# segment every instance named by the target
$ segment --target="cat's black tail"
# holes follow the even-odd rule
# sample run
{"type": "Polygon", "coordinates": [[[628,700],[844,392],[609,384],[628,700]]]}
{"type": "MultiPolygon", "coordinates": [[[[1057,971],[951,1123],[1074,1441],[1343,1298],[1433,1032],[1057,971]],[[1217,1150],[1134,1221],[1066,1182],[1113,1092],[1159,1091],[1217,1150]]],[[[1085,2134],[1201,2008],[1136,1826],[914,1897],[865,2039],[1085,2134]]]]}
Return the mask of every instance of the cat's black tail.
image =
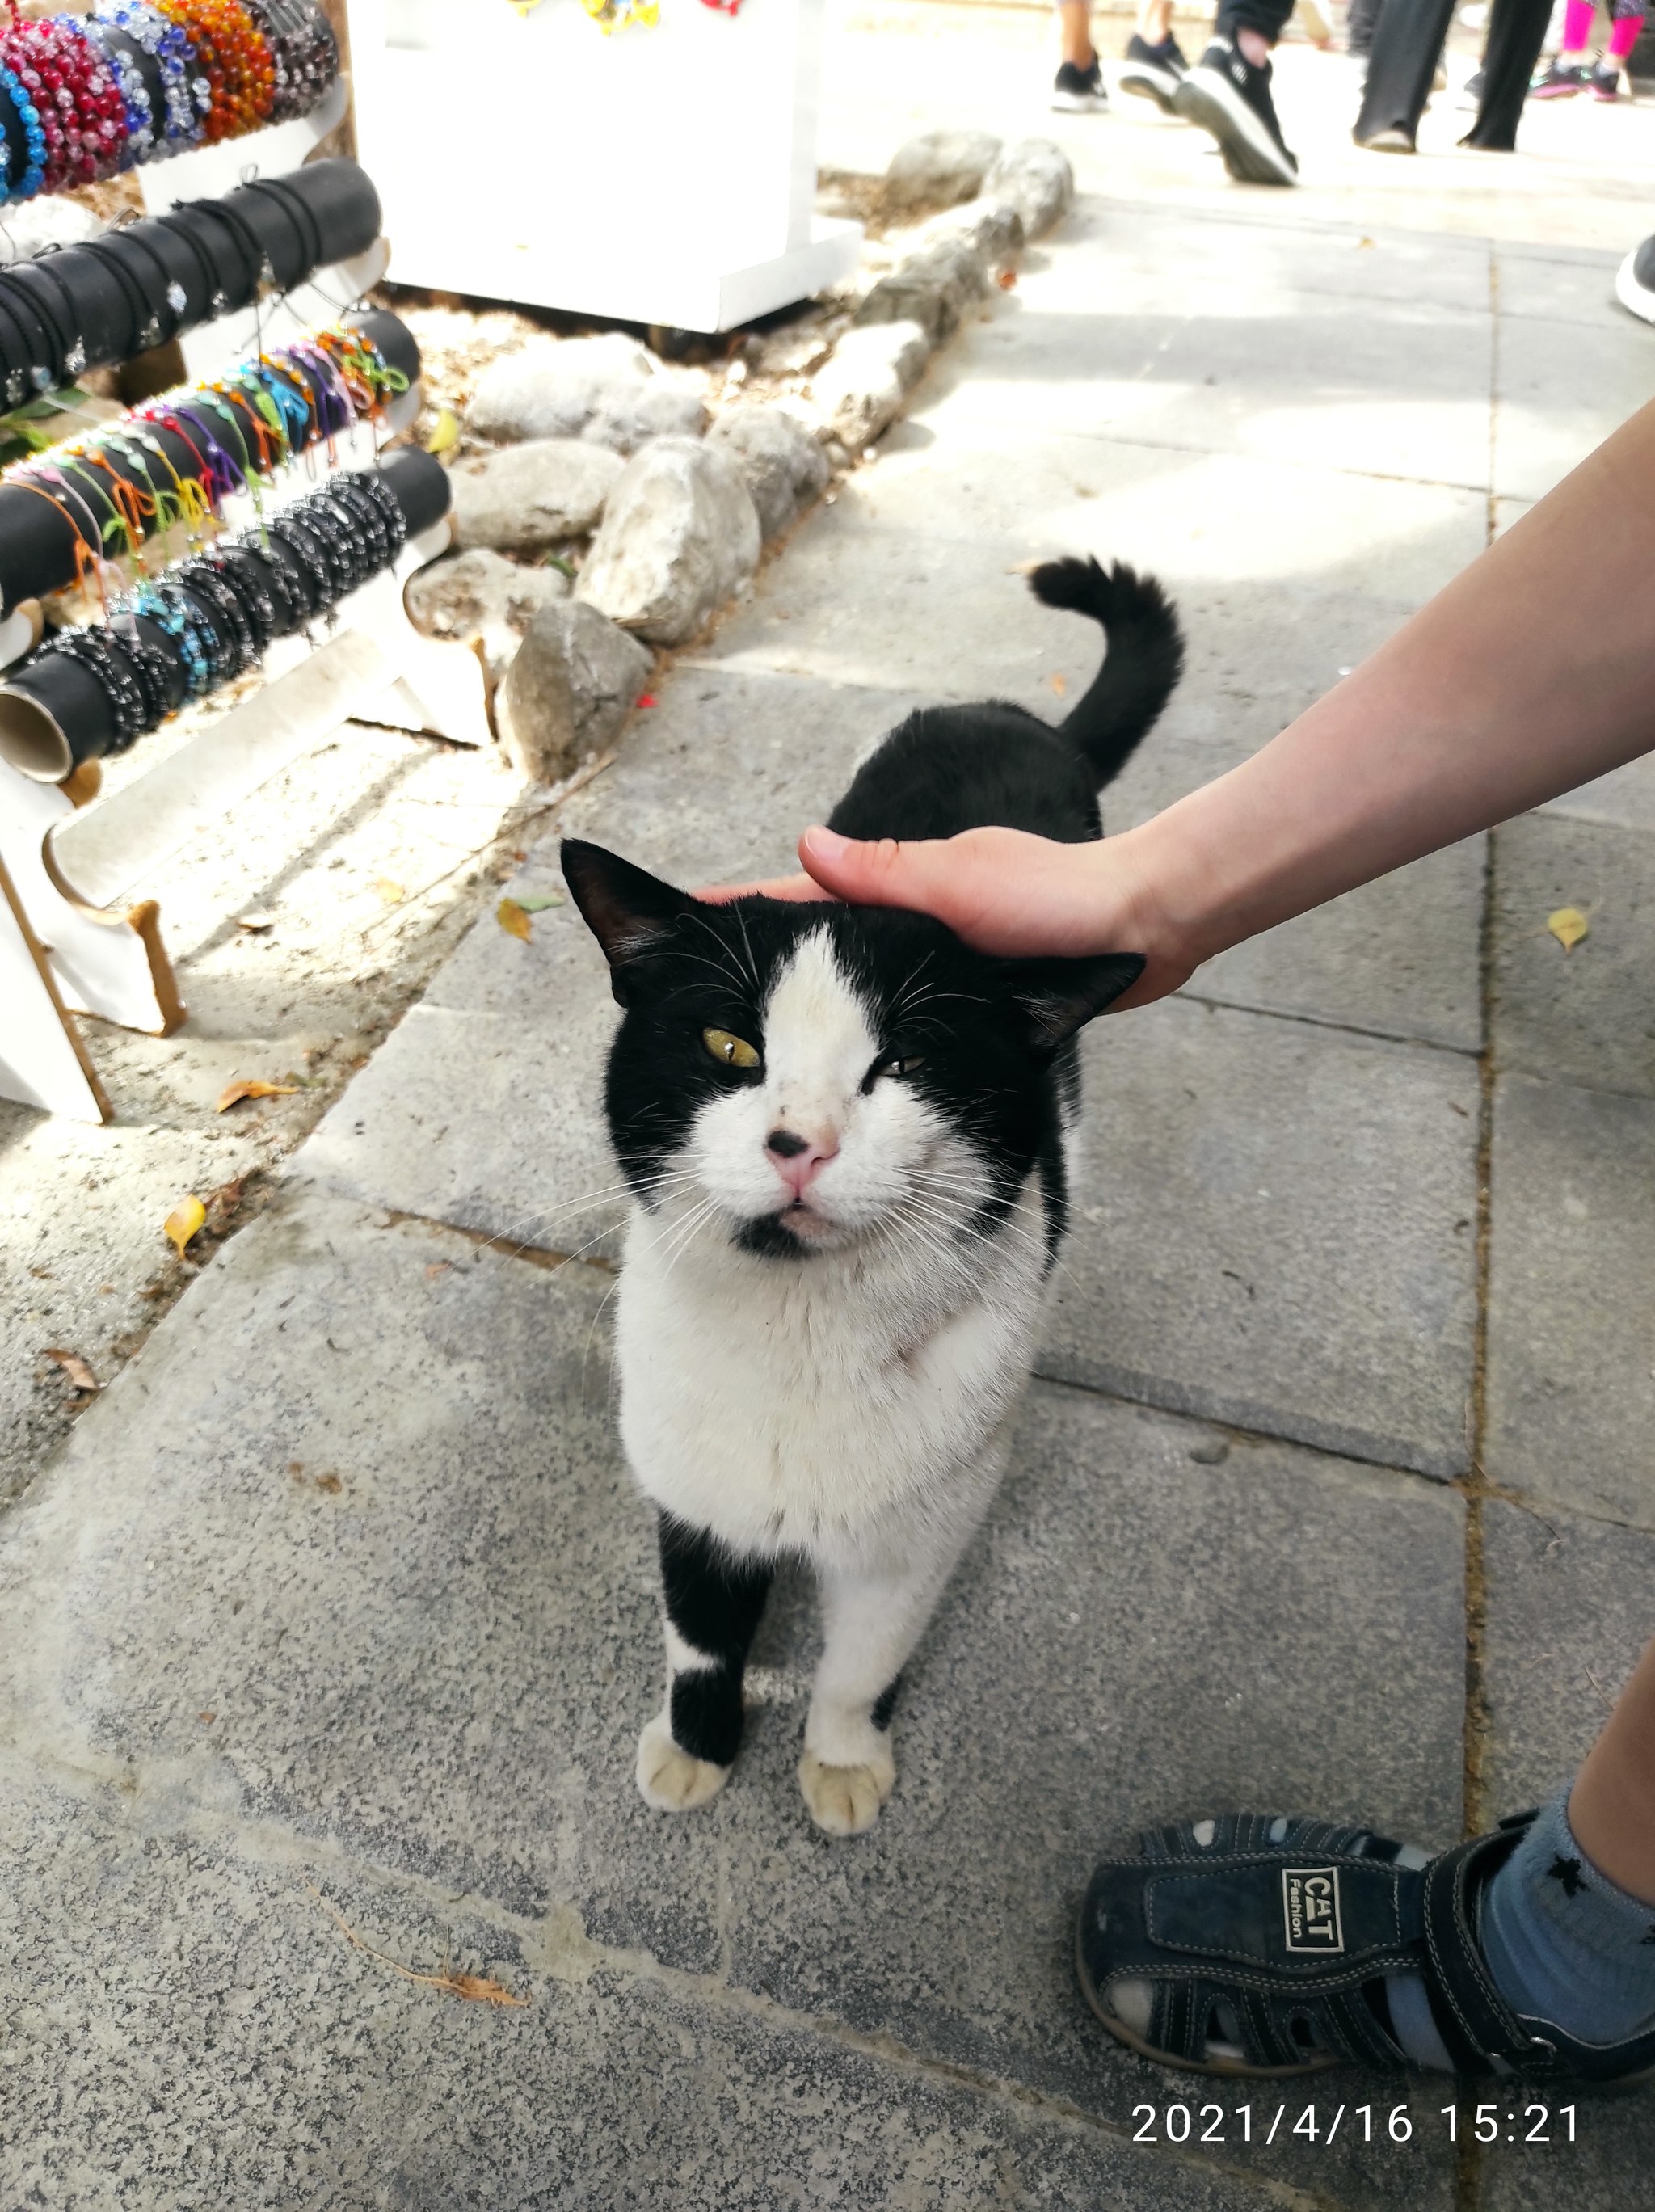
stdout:
{"type": "Polygon", "coordinates": [[[1104,627],[1107,640],[1106,658],[1093,684],[1061,726],[1084,753],[1100,790],[1114,778],[1161,713],[1183,672],[1185,648],[1176,614],[1159,581],[1118,562],[1105,568],[1095,559],[1068,557],[1040,564],[1029,576],[1030,589],[1044,605],[1088,615],[1104,627]]]}

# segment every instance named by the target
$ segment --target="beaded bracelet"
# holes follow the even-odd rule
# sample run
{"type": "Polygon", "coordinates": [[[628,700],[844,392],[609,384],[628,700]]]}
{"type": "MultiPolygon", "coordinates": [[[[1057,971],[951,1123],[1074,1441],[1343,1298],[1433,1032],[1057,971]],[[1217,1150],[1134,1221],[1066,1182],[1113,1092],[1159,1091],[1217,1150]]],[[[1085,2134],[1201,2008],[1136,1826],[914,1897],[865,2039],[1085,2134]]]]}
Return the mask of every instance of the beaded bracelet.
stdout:
{"type": "Polygon", "coordinates": [[[169,657],[140,631],[136,618],[130,615],[112,617],[106,630],[114,643],[127,655],[143,697],[146,726],[152,728],[167,717],[172,708],[172,684],[173,665],[169,657]]]}
{"type": "Polygon", "coordinates": [[[237,599],[252,635],[252,658],[260,658],[276,634],[279,618],[275,599],[267,585],[255,573],[243,549],[233,547],[215,550],[198,557],[209,566],[237,599]]]}
{"type": "Polygon", "coordinates": [[[200,141],[203,119],[210,103],[210,88],[202,78],[203,93],[198,98],[190,81],[199,75],[187,31],[179,24],[171,22],[142,0],[106,0],[94,19],[123,33],[155,61],[161,78],[165,114],[152,150],[155,156],[165,156],[200,141]]]}
{"type": "Polygon", "coordinates": [[[123,171],[149,159],[155,149],[155,128],[152,97],[143,72],[122,37],[112,25],[95,17],[83,21],[83,33],[95,44],[114,78],[124,110],[124,141],[119,151],[118,167],[123,171]]]}
{"type": "Polygon", "coordinates": [[[269,118],[275,94],[275,68],[269,45],[241,0],[155,0],[160,12],[188,29],[200,75],[209,88],[210,100],[203,127],[209,143],[256,129],[269,118]]]}
{"type": "Polygon", "coordinates": [[[158,584],[142,584],[116,605],[115,613],[143,616],[168,635],[177,647],[185,673],[186,691],[191,697],[202,697],[212,686],[211,664],[217,646],[209,622],[196,603],[164,580],[158,584]]]}
{"type": "Polygon", "coordinates": [[[146,727],[142,692],[130,664],[118,654],[101,629],[67,629],[54,634],[39,650],[37,660],[53,655],[75,662],[94,678],[109,706],[116,736],[109,750],[116,754],[127,750],[146,727]]]}
{"type": "Polygon", "coordinates": [[[39,193],[45,184],[47,149],[39,112],[17,71],[0,48],[0,86],[10,101],[23,131],[27,161],[21,178],[13,180],[9,174],[12,155],[9,137],[5,143],[3,161],[0,161],[0,200],[31,198],[39,193]]]}
{"type": "Polygon", "coordinates": [[[245,672],[257,659],[253,629],[238,595],[203,556],[192,556],[169,571],[169,579],[205,606],[220,641],[221,651],[220,682],[231,679],[245,672]]]}

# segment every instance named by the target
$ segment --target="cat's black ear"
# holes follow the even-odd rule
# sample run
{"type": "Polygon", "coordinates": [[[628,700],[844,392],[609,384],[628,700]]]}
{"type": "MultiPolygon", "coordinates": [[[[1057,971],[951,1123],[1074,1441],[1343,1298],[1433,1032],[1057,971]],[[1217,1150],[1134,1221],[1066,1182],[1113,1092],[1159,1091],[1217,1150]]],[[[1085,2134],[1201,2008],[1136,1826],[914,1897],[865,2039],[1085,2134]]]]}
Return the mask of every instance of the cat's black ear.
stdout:
{"type": "Polygon", "coordinates": [[[621,1006],[629,1003],[625,980],[628,966],[652,951],[695,902],[687,894],[603,848],[581,840],[565,839],[561,845],[561,866],[569,892],[609,963],[613,993],[621,1006]]]}
{"type": "Polygon", "coordinates": [[[1025,1019],[1027,1042],[1040,1057],[1051,1056],[1086,1023],[1101,1012],[1137,981],[1147,963],[1142,955],[1125,953],[1073,958],[1035,959],[1005,963],[1007,979],[1025,1019]]]}

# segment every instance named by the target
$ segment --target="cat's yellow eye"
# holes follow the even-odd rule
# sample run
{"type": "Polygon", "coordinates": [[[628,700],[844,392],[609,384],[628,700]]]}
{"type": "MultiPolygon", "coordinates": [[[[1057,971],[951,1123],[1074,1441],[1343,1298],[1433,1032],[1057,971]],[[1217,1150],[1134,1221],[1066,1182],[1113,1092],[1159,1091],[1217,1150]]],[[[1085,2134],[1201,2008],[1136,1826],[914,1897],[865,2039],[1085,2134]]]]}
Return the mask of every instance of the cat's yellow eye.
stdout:
{"type": "Polygon", "coordinates": [[[708,1027],[702,1031],[702,1041],[706,1049],[713,1058],[726,1066],[743,1069],[755,1068],[760,1065],[761,1054],[749,1042],[724,1030],[708,1027]]]}

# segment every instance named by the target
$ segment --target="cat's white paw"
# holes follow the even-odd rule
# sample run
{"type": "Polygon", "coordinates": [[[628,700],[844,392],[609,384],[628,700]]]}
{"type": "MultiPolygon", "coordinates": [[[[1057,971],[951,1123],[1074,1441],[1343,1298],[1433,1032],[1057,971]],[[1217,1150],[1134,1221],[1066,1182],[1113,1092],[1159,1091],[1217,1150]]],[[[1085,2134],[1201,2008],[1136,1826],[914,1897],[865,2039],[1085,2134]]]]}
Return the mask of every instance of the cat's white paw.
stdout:
{"type": "Polygon", "coordinates": [[[635,1767],[636,1785],[647,1803],[656,1809],[670,1812],[690,1811],[711,1801],[723,1787],[731,1769],[697,1759],[680,1748],[672,1739],[664,1713],[650,1721],[640,1735],[635,1767]]]}
{"type": "Polygon", "coordinates": [[[846,1765],[828,1765],[807,1748],[797,1769],[801,1791],[814,1822],[827,1832],[838,1838],[859,1834],[872,1827],[895,1782],[894,1761],[888,1746],[881,1746],[882,1755],[870,1763],[846,1765]]]}

